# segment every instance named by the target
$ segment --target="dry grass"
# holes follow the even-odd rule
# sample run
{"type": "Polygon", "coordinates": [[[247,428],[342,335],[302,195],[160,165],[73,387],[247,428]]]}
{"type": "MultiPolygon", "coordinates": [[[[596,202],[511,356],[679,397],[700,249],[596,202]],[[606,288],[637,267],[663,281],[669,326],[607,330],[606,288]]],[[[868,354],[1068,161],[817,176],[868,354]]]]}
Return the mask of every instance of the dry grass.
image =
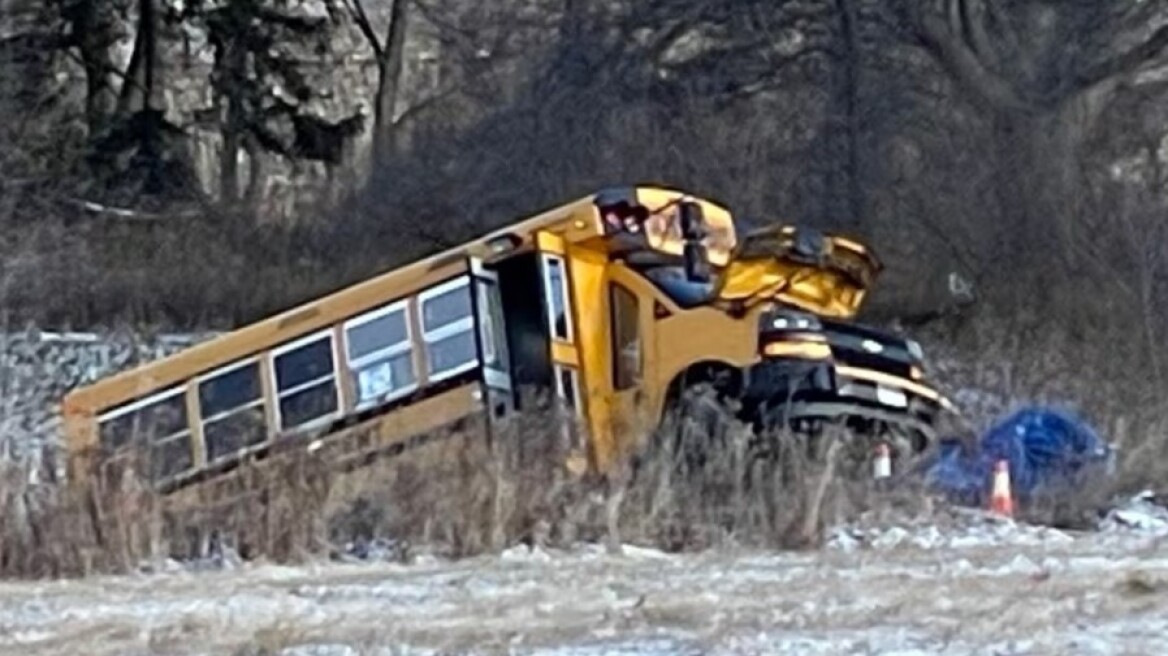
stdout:
{"type": "MultiPolygon", "coordinates": [[[[876,497],[864,484],[842,478],[844,433],[823,435],[829,457],[811,457],[792,435],[775,435],[775,458],[751,458],[745,428],[729,422],[704,467],[689,471],[679,454],[667,447],[647,452],[639,461],[608,476],[573,476],[563,465],[568,452],[554,420],[542,413],[515,416],[512,424],[488,438],[475,427],[447,434],[400,455],[346,473],[326,465],[323,459],[303,452],[287,458],[244,465],[230,481],[177,502],[157,496],[127,468],[109,469],[89,491],[27,485],[13,471],[0,486],[0,576],[72,576],[133,569],[168,557],[221,556],[227,546],[244,558],[289,562],[343,554],[357,545],[392,541],[394,555],[408,560],[420,545],[455,558],[493,552],[518,544],[570,545],[579,541],[605,542],[615,550],[624,542],[675,550],[690,550],[732,543],[782,547],[809,547],[819,543],[824,525],[869,508],[876,497]]],[[[691,441],[700,437],[694,430],[671,427],[691,441]]]]}
{"type": "MultiPolygon", "coordinates": [[[[926,512],[933,500],[914,484],[879,489],[864,475],[870,466],[867,444],[842,430],[824,432],[809,450],[805,440],[786,433],[770,435],[765,458],[751,448],[752,433],[737,422],[723,421],[713,436],[705,428],[670,419],[663,429],[681,437],[680,447],[708,439],[714,444],[701,468],[690,467],[684,450],[665,446],[649,450],[607,476],[573,477],[563,465],[569,452],[555,419],[542,412],[518,415],[488,438],[479,427],[465,427],[391,458],[343,473],[316,456],[302,452],[280,460],[244,464],[232,480],[178,504],[158,497],[127,469],[116,476],[109,470],[90,490],[27,484],[19,471],[0,469],[0,577],[78,576],[96,572],[124,571],[169,557],[216,556],[237,552],[242,558],[294,562],[361,551],[363,545],[387,544],[388,555],[408,560],[420,547],[456,557],[495,552],[516,544],[568,545],[579,541],[652,546],[668,550],[691,550],[730,545],[807,549],[821,543],[824,527],[876,511],[926,512]]],[[[951,386],[996,391],[1012,405],[1063,398],[1082,398],[1089,419],[1106,438],[1120,444],[1119,475],[1113,480],[1087,479],[1058,494],[1028,500],[1023,519],[1077,528],[1090,524],[1110,499],[1163,481],[1168,413],[1149,405],[1129,405],[1109,387],[1092,391],[1086,377],[1057,377],[1069,364],[1038,353],[1012,352],[994,347],[964,370],[943,372],[951,386]]],[[[974,418],[969,435],[986,428],[986,417],[974,418]]],[[[1010,406],[989,408],[988,416],[1000,417],[1010,406]]]]}

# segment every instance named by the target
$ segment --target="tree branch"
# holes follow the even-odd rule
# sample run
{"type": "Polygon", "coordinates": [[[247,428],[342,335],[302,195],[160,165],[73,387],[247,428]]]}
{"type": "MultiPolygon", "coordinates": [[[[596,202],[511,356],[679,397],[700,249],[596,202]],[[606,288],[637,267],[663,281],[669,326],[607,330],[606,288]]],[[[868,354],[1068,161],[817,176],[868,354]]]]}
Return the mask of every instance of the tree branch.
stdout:
{"type": "Polygon", "coordinates": [[[117,207],[109,206],[94,202],[75,198],[62,198],[64,203],[77,207],[100,218],[107,218],[150,222],[199,217],[200,212],[196,210],[178,211],[168,211],[164,213],[157,213],[117,207]]]}
{"type": "Polygon", "coordinates": [[[359,28],[367,40],[373,51],[377,60],[381,61],[383,55],[384,47],[378,37],[364,8],[362,0],[348,0],[350,8],[354,14],[355,19],[359,28]]]}
{"type": "Polygon", "coordinates": [[[438,106],[440,102],[450,97],[462,89],[462,85],[452,85],[431,95],[404,109],[393,121],[394,129],[400,129],[417,120],[427,112],[438,106]]]}
{"type": "Polygon", "coordinates": [[[965,38],[970,45],[972,51],[979,60],[985,62],[990,62],[991,66],[996,66],[1000,64],[999,56],[992,44],[985,28],[984,21],[987,14],[987,9],[984,0],[957,0],[956,4],[960,5],[961,18],[965,32],[965,38]]]}
{"type": "Polygon", "coordinates": [[[1144,64],[1158,57],[1168,46],[1168,24],[1159,28],[1145,40],[1138,45],[1117,56],[1091,68],[1076,76],[1071,91],[1078,92],[1094,86],[1112,77],[1129,74],[1133,72],[1144,64]]]}
{"type": "Polygon", "coordinates": [[[945,20],[927,9],[919,17],[919,35],[923,46],[978,100],[987,102],[997,108],[1032,114],[1049,104],[1041,99],[1025,93],[1003,77],[988,68],[963,36],[966,30],[961,8],[962,0],[948,0],[945,20]]]}
{"type": "Polygon", "coordinates": [[[1021,44],[1018,32],[1013,25],[1004,14],[999,4],[992,2],[982,5],[985,9],[988,28],[987,33],[992,33],[1001,41],[1005,43],[1009,52],[1017,52],[1021,44]]]}

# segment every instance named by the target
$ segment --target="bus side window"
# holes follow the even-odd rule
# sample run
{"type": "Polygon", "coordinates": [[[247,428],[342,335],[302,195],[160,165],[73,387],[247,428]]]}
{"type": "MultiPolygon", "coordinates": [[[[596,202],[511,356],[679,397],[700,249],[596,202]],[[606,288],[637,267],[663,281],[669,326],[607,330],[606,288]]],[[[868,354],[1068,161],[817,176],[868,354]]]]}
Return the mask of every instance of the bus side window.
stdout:
{"type": "Polygon", "coordinates": [[[241,450],[265,441],[267,432],[263,407],[264,401],[258,360],[252,360],[234,364],[206,376],[199,381],[198,390],[202,428],[207,460],[213,462],[232,455],[241,450]]]}
{"type": "Polygon", "coordinates": [[[430,381],[435,382],[458,374],[478,366],[478,359],[475,338],[475,325],[469,277],[463,276],[453,281],[437,286],[419,295],[422,319],[423,339],[426,350],[430,381]]]}
{"type": "Polygon", "coordinates": [[[610,290],[612,347],[613,351],[613,383],[616,390],[626,390],[634,387],[640,383],[643,368],[639,318],[639,302],[637,296],[619,283],[610,283],[610,290]]]}
{"type": "Polygon", "coordinates": [[[135,443],[145,444],[150,447],[150,476],[153,481],[159,481],[187,471],[193,464],[189,427],[183,388],[179,387],[162,392],[108,413],[99,418],[99,437],[102,447],[112,452],[135,443]]]}
{"type": "Polygon", "coordinates": [[[283,346],[272,352],[273,371],[277,402],[277,415],[280,430],[299,427],[336,414],[339,409],[339,403],[333,347],[332,330],[326,330],[283,346]]]}
{"type": "Polygon", "coordinates": [[[360,409],[400,396],[415,389],[417,379],[413,361],[413,337],[406,312],[407,302],[400,301],[350,320],[345,326],[347,349],[347,360],[358,396],[356,407],[360,409]]]}

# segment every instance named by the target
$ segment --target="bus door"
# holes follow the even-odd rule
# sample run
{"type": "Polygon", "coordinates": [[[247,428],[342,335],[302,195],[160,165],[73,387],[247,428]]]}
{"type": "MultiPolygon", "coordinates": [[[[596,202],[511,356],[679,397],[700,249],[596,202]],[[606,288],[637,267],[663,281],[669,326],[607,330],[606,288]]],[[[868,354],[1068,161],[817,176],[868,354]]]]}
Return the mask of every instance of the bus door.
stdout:
{"type": "Polygon", "coordinates": [[[510,415],[514,408],[514,390],[511,372],[511,365],[508,349],[505,320],[498,274],[494,271],[485,268],[479,258],[470,258],[473,287],[472,301],[475,317],[477,345],[484,389],[484,401],[490,422],[498,423],[510,415]]]}
{"type": "Polygon", "coordinates": [[[552,387],[562,416],[560,437],[570,454],[572,468],[583,467],[586,452],[583,421],[585,416],[587,399],[582,386],[585,382],[581,373],[583,363],[579,346],[581,328],[576,309],[571,261],[568,255],[568,246],[560,235],[540,231],[536,236],[544,313],[549,344],[552,375],[552,387]]]}
{"type": "Polygon", "coordinates": [[[645,387],[646,369],[653,362],[654,336],[650,328],[654,324],[653,313],[654,300],[644,281],[623,266],[609,267],[604,293],[608,309],[607,344],[610,379],[607,386],[611,430],[622,451],[627,451],[656,424],[653,418],[645,414],[648,409],[645,387]]]}

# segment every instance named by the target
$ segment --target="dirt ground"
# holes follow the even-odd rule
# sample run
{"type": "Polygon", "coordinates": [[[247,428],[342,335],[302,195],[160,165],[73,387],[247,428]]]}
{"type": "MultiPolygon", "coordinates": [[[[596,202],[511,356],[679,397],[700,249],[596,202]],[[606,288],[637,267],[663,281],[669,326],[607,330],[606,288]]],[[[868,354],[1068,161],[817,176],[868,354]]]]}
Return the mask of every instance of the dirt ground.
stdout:
{"type": "Polygon", "coordinates": [[[1004,523],[943,530],[933,525],[886,529],[863,536],[841,533],[823,550],[805,553],[713,552],[680,556],[627,546],[620,555],[589,546],[561,553],[518,547],[497,556],[455,562],[423,557],[413,563],[335,563],[298,567],[252,565],[199,573],[176,567],[163,573],[62,582],[0,584],[0,655],[220,654],[559,654],[1168,654],[1168,546],[1157,536],[1139,532],[1077,535],[1004,523]]]}

